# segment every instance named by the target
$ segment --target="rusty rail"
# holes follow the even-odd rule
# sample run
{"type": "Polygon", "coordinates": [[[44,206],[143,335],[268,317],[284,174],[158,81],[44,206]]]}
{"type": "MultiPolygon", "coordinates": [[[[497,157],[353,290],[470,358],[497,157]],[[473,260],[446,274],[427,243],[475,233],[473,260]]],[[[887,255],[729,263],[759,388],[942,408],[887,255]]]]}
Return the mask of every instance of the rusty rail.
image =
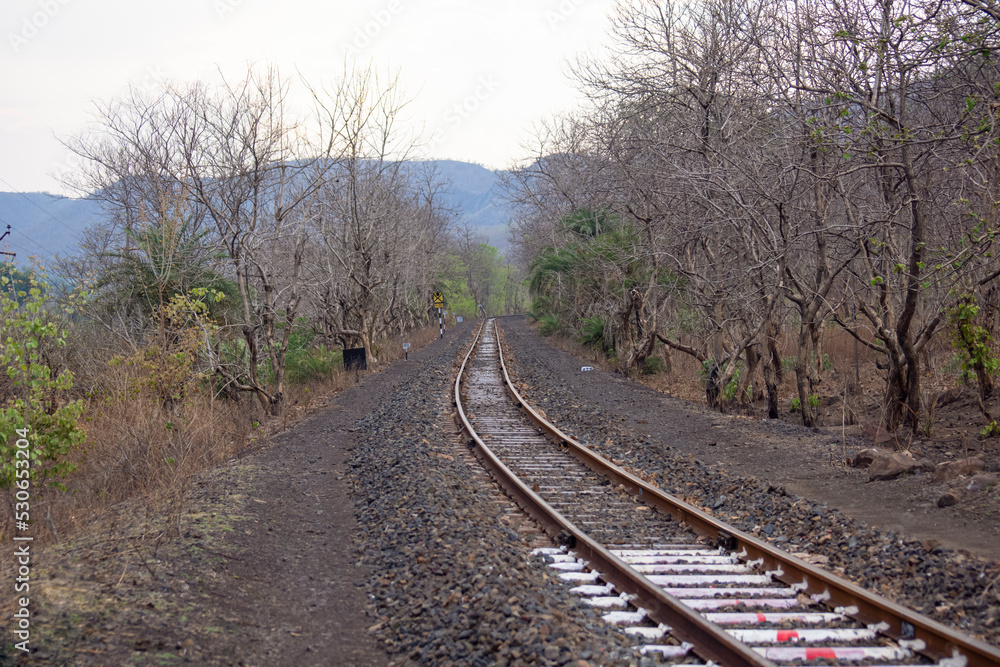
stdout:
{"type": "MultiPolygon", "coordinates": [[[[672,635],[695,646],[694,651],[703,658],[727,665],[749,665],[770,666],[774,664],[746,645],[736,640],[719,626],[709,621],[639,573],[575,526],[520,480],[486,445],[469,422],[461,401],[461,382],[466,365],[485,328],[485,320],[461,365],[454,386],[454,398],[459,422],[473,440],[475,451],[494,478],[518,505],[535,519],[543,529],[555,540],[571,543],[573,549],[607,580],[620,590],[637,596],[633,603],[647,610],[649,618],[669,626],[672,635]]],[[[510,390],[509,377],[504,367],[503,372],[510,390]]]]}
{"type": "Polygon", "coordinates": [[[508,391],[529,419],[542,431],[577,455],[591,470],[605,475],[648,504],[668,513],[677,520],[685,523],[698,533],[733,551],[745,551],[747,560],[762,559],[768,569],[777,572],[776,578],[787,584],[803,587],[805,592],[826,597],[830,607],[856,607],[859,611],[851,617],[867,625],[878,625],[886,635],[899,640],[922,640],[927,646],[920,653],[936,661],[964,657],[968,667],[1000,666],[1000,649],[956,631],[937,621],[911,610],[797,558],[759,539],[725,524],[699,509],[651,485],[592,451],[556,427],[525,402],[514,386],[504,362],[502,344],[497,327],[496,332],[502,372],[508,391]]]}

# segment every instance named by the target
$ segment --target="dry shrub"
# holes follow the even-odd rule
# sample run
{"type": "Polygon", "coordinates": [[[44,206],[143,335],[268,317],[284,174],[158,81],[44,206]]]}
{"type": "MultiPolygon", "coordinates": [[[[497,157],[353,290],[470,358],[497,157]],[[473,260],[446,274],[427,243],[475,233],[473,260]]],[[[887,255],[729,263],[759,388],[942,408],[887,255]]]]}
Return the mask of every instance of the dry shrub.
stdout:
{"type": "Polygon", "coordinates": [[[35,515],[44,507],[48,535],[36,530],[36,539],[66,536],[114,503],[139,497],[155,505],[166,498],[178,498],[192,475],[235,456],[264,434],[258,423],[262,410],[248,397],[237,402],[215,399],[206,384],[177,401],[164,400],[153,388],[141,386],[143,367],[130,364],[106,365],[100,389],[90,391],[83,417],[87,438],[84,447],[72,457],[78,469],[65,480],[69,493],[46,490],[33,504],[35,515]]]}
{"type": "MultiPolygon", "coordinates": [[[[382,344],[379,355],[380,362],[387,363],[404,358],[403,342],[411,343],[411,351],[422,348],[440,338],[440,330],[436,321],[432,324],[401,335],[392,336],[382,344]]],[[[479,326],[478,321],[469,321],[456,325],[451,325],[445,332],[448,337],[457,331],[459,336],[468,333],[479,326]]]]}
{"type": "MultiPolygon", "coordinates": [[[[286,388],[284,408],[279,418],[267,417],[256,399],[247,393],[234,400],[215,397],[211,378],[202,377],[178,391],[164,392],[163,387],[151,382],[151,369],[159,368],[159,358],[144,351],[119,360],[99,345],[99,332],[81,330],[70,361],[87,404],[82,421],[88,437],[83,448],[72,456],[78,469],[64,480],[69,492],[38,489],[43,494],[33,499],[33,516],[39,520],[34,532],[37,545],[103,524],[90,519],[108,513],[118,503],[140,498],[149,512],[183,513],[183,490],[193,475],[266,444],[270,435],[291,427],[327,403],[329,397],[355,384],[362,375],[336,367],[329,373],[286,388]]],[[[412,352],[438,339],[437,323],[383,343],[380,367],[403,356],[402,341],[410,342],[412,352]]],[[[0,512],[0,536],[12,534],[12,514],[0,512]]],[[[465,333],[472,322],[458,330],[465,333]]],[[[8,560],[0,555],[0,565],[8,560]]]]}
{"type": "Polygon", "coordinates": [[[823,343],[823,352],[829,356],[830,365],[840,373],[853,377],[856,357],[859,371],[866,367],[874,365],[876,357],[875,353],[865,345],[856,342],[852,336],[838,327],[827,328],[823,343]]]}
{"type": "Polygon", "coordinates": [[[254,426],[260,418],[261,410],[249,397],[239,401],[216,400],[206,390],[186,397],[181,403],[166,403],[144,392],[137,395],[112,394],[93,399],[88,410],[88,448],[78,470],[78,484],[83,483],[96,495],[114,501],[176,485],[192,474],[232,457],[251,442],[259,428],[254,426]]]}

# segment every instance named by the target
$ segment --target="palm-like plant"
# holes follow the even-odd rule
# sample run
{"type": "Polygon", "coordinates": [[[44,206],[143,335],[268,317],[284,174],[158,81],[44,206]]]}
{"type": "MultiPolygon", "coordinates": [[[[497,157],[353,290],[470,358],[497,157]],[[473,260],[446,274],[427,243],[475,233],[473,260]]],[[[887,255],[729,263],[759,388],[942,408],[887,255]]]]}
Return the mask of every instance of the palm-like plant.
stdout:
{"type": "MultiPolygon", "coordinates": [[[[216,257],[206,239],[208,231],[194,232],[189,216],[181,219],[165,217],[137,228],[125,229],[126,245],[124,249],[105,253],[112,263],[96,284],[98,293],[103,293],[132,314],[147,319],[153,317],[176,295],[183,294],[196,287],[208,288],[235,297],[237,290],[235,283],[216,271],[211,264],[216,257]]],[[[212,303],[212,316],[225,317],[226,301],[233,303],[235,299],[212,303]]]]}

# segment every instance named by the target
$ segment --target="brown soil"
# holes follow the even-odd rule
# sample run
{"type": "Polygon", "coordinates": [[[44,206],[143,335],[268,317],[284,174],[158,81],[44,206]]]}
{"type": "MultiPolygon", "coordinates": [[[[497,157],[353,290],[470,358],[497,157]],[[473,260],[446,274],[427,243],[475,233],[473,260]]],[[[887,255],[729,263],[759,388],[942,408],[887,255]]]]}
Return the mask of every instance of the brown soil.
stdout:
{"type": "MultiPolygon", "coordinates": [[[[355,423],[419,371],[441,346],[437,341],[374,374],[365,376],[357,385],[331,398],[327,407],[275,439],[264,449],[198,476],[174,497],[123,503],[71,539],[37,552],[31,565],[31,654],[16,651],[8,634],[0,642],[0,664],[47,665],[167,665],[183,662],[210,665],[387,665],[390,659],[368,630],[374,623],[363,587],[367,576],[353,542],[358,532],[346,461],[356,443],[355,423]]],[[[11,594],[0,599],[0,612],[9,619],[15,602],[11,594]]],[[[13,581],[13,572],[4,567],[3,581],[13,581]]]]}
{"type": "MultiPolygon", "coordinates": [[[[368,631],[376,623],[364,593],[365,572],[351,542],[358,531],[345,462],[355,444],[354,424],[421,369],[440,347],[436,342],[334,397],[327,408],[276,439],[273,446],[197,477],[176,498],[123,504],[77,537],[37,553],[32,565],[32,655],[12,651],[8,633],[0,646],[0,664],[106,665],[113,664],[168,665],[183,662],[211,665],[386,665],[390,659],[368,631]]],[[[939,510],[935,501],[946,487],[928,484],[928,475],[914,475],[889,482],[867,483],[865,473],[842,464],[846,444],[840,429],[810,431],[786,422],[770,422],[747,416],[724,416],[603,371],[580,373],[581,359],[542,343],[522,319],[506,319],[503,324],[513,345],[537,345],[551,372],[630,428],[738,474],[753,475],[828,504],[872,524],[993,558],[1000,552],[1000,489],[968,495],[958,506],[939,510]]],[[[967,399],[938,410],[938,423],[967,437],[974,422],[967,399]]],[[[963,455],[949,440],[913,443],[912,448],[937,461],[963,455]]],[[[995,441],[964,438],[996,471],[1000,456],[995,441]]],[[[0,612],[9,619],[13,595],[0,597],[0,612]]],[[[11,582],[11,572],[5,569],[2,580],[11,582]]]]}
{"type": "MultiPolygon", "coordinates": [[[[576,390],[583,398],[618,418],[624,428],[666,444],[737,475],[751,476],[785,487],[789,491],[824,503],[871,525],[903,533],[923,541],[931,540],[993,560],[1000,554],[1000,487],[965,495],[958,505],[939,509],[936,501],[948,488],[965,487],[969,479],[960,479],[948,484],[930,484],[931,474],[908,475],[889,481],[867,482],[867,471],[845,465],[848,453],[873,444],[862,437],[878,420],[877,378],[868,378],[861,386],[869,390],[852,404],[860,423],[852,426],[832,425],[831,399],[824,400],[827,414],[826,427],[808,430],[795,423],[796,414],[786,414],[783,420],[769,421],[758,416],[723,415],[702,405],[658,392],[606,370],[580,372],[581,365],[595,365],[595,356],[576,345],[539,337],[524,318],[504,318],[501,322],[516,355],[516,345],[540,346],[535,355],[544,358],[549,372],[576,390]],[[556,344],[586,356],[577,356],[552,346],[556,344]]],[[[1000,440],[979,438],[982,419],[972,390],[965,390],[959,400],[937,408],[931,438],[917,438],[906,447],[918,458],[929,458],[934,464],[963,458],[967,453],[984,459],[987,470],[1000,471],[1000,440]]],[[[678,377],[678,368],[666,383],[662,377],[656,383],[662,386],[669,384],[672,393],[693,396],[700,394],[696,376],[678,377]]],[[[892,442],[881,445],[886,448],[904,448],[892,442]]]]}

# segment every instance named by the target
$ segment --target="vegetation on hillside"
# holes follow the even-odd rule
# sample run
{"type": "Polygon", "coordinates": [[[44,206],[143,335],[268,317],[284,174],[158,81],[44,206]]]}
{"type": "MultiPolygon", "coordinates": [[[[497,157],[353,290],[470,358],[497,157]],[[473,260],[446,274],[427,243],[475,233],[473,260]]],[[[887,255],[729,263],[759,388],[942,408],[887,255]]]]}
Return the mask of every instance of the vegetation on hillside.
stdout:
{"type": "Polygon", "coordinates": [[[766,397],[770,417],[778,417],[778,387],[786,369],[794,374],[797,410],[804,425],[816,425],[827,329],[837,327],[875,357],[884,382],[881,419],[887,429],[920,428],[927,389],[923,384],[931,342],[952,338],[966,368],[979,384],[988,431],[998,431],[986,405],[994,366],[1000,271],[996,242],[1000,185],[1000,49],[1000,24],[985,4],[910,1],[780,3],[772,0],[665,3],[646,0],[622,5],[613,21],[616,43],[610,59],[580,63],[575,72],[591,103],[577,114],[547,124],[534,163],[507,176],[506,188],[516,209],[512,239],[529,273],[534,313],[545,331],[565,330],[612,357],[624,373],[646,370],[650,358],[672,351],[691,356],[703,371],[706,401],[717,408],[766,397]],[[794,354],[786,365],[779,351],[788,345],[794,354]]]}
{"type": "MultiPolygon", "coordinates": [[[[142,494],[175,493],[191,473],[230,457],[304,411],[318,394],[346,384],[351,376],[342,369],[342,348],[364,348],[369,369],[402,355],[402,341],[418,346],[438,336],[431,294],[442,291],[450,318],[506,313],[520,311],[524,292],[519,272],[469,228],[459,228],[459,213],[441,204],[447,184],[432,169],[404,161],[412,146],[393,123],[403,104],[396,85],[367,72],[350,73],[329,95],[315,90],[316,113],[311,117],[294,117],[286,103],[291,83],[270,69],[251,69],[243,81],[169,86],[148,94],[137,90],[100,106],[97,126],[67,142],[85,166],[76,185],[104,206],[104,221],[87,230],[79,252],[47,268],[50,277],[5,265],[0,281],[0,354],[10,370],[0,385],[0,430],[6,454],[0,486],[34,483],[33,506],[46,515],[51,533],[82,516],[81,508],[142,494]],[[18,467],[12,449],[28,428],[31,461],[18,467]]],[[[12,516],[0,520],[2,534],[12,516]]]]}

